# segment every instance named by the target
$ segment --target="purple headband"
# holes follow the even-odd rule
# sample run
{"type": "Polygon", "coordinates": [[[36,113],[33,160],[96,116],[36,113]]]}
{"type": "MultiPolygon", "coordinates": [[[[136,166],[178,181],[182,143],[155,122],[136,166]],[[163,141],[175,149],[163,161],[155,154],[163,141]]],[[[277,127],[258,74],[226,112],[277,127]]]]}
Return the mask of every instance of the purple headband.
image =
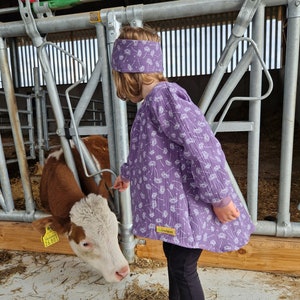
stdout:
{"type": "Polygon", "coordinates": [[[161,47],[159,42],[157,42],[142,40],[116,39],[113,49],[112,54],[112,69],[122,73],[150,73],[163,72],[163,65],[162,52],[161,47]]]}

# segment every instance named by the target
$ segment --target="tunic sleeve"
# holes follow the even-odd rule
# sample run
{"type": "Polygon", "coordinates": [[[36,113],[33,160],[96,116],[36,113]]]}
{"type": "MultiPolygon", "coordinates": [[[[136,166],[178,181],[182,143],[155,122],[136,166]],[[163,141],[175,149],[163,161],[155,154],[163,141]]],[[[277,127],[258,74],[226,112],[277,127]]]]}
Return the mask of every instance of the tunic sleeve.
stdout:
{"type": "Polygon", "coordinates": [[[183,147],[183,155],[192,172],[193,180],[190,184],[194,185],[198,188],[200,195],[200,199],[205,202],[218,206],[223,206],[230,196],[230,191],[229,187],[231,184],[230,178],[225,168],[225,157],[220,144],[212,132],[210,127],[201,111],[191,100],[185,90],[177,85],[174,85],[168,88],[162,89],[151,99],[151,107],[153,115],[159,127],[170,140],[170,141],[183,147]]]}
{"type": "Polygon", "coordinates": [[[130,181],[130,176],[129,167],[128,163],[124,163],[121,167],[121,171],[120,173],[122,180],[129,181],[130,181]]]}

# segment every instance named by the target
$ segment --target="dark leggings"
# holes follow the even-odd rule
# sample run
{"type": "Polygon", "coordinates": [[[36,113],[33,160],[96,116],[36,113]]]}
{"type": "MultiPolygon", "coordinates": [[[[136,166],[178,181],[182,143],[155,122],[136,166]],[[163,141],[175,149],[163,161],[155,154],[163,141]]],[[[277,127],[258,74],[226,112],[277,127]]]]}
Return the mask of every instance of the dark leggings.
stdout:
{"type": "Polygon", "coordinates": [[[170,243],[163,242],[163,248],[165,255],[167,259],[168,266],[169,288],[169,300],[203,300],[205,299],[202,287],[199,278],[197,271],[197,263],[203,249],[193,249],[181,247],[170,243]]]}

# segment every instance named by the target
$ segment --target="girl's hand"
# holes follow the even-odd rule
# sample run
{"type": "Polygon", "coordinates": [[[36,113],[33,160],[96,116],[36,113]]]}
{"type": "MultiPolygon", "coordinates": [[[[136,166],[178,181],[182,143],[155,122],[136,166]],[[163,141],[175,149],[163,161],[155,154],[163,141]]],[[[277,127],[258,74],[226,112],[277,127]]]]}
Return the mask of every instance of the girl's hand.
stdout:
{"type": "Polygon", "coordinates": [[[213,207],[213,210],[217,217],[221,223],[224,223],[232,221],[236,219],[240,216],[240,212],[239,211],[236,207],[232,200],[231,200],[228,205],[227,205],[223,207],[213,207]]]}
{"type": "Polygon", "coordinates": [[[117,191],[122,192],[126,190],[129,186],[129,181],[126,181],[122,180],[121,176],[118,176],[115,181],[113,187],[113,188],[119,190],[117,191]]]}

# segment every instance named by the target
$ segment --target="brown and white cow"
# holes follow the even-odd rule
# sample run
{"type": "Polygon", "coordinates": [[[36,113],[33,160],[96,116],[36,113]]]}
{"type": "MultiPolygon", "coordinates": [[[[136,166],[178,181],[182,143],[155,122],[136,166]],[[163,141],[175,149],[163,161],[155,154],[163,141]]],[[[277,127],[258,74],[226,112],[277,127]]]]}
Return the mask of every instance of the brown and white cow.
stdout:
{"type": "MultiPolygon", "coordinates": [[[[89,178],[85,176],[79,154],[72,144],[72,151],[80,180],[81,188],[78,186],[72,173],[66,164],[62,149],[55,151],[48,156],[44,166],[40,185],[40,194],[41,202],[44,208],[51,213],[51,216],[40,219],[33,222],[33,227],[43,234],[47,225],[59,234],[67,234],[70,245],[75,254],[101,273],[106,281],[111,282],[118,282],[128,275],[129,271],[129,266],[127,261],[121,251],[118,242],[118,222],[116,217],[109,207],[107,199],[110,195],[107,186],[111,186],[111,175],[105,172],[98,187],[93,178],[89,178]]],[[[82,139],[96,163],[101,169],[105,169],[109,168],[109,157],[107,141],[104,137],[98,136],[91,136],[82,139]]]]}

